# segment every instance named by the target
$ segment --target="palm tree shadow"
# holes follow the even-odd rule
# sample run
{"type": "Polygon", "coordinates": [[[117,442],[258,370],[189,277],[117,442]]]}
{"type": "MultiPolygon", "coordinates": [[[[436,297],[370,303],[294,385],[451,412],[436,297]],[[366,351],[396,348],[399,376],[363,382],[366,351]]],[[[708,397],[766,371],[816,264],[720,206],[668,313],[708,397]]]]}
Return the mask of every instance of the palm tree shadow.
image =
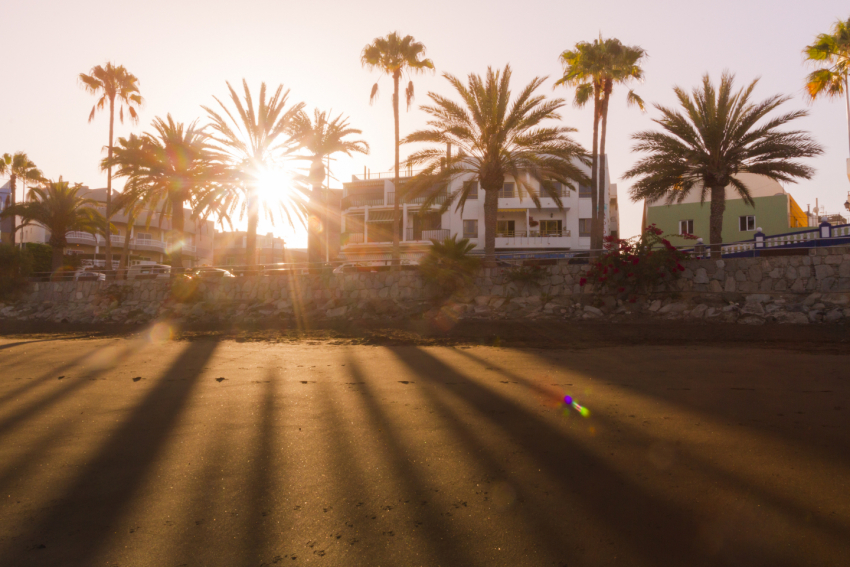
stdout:
{"type": "MultiPolygon", "coordinates": [[[[633,480],[631,476],[615,469],[547,422],[517,403],[482,386],[422,349],[391,349],[392,353],[425,383],[448,390],[443,381],[448,380],[464,387],[459,391],[466,404],[485,418],[503,435],[524,449],[531,459],[552,477],[556,478],[578,498],[583,511],[629,544],[629,548],[651,564],[680,564],[682,557],[702,558],[706,554],[699,541],[701,527],[697,519],[670,498],[658,493],[653,494],[633,480]],[[663,546],[657,544],[662,536],[665,542],[663,546]]],[[[771,549],[762,548],[756,553],[773,565],[789,565],[789,558],[771,549]]],[[[740,549],[741,556],[752,556],[753,549],[740,549]]]]}
{"type": "Polygon", "coordinates": [[[154,387],[100,447],[85,467],[68,486],[65,493],[36,525],[14,541],[15,547],[5,549],[2,554],[12,565],[26,565],[33,559],[27,548],[45,546],[43,554],[39,555],[40,564],[68,564],[91,565],[113,534],[113,525],[137,496],[138,490],[162,451],[169,435],[187,404],[205,362],[209,360],[218,344],[210,341],[191,342],[154,387]]]}

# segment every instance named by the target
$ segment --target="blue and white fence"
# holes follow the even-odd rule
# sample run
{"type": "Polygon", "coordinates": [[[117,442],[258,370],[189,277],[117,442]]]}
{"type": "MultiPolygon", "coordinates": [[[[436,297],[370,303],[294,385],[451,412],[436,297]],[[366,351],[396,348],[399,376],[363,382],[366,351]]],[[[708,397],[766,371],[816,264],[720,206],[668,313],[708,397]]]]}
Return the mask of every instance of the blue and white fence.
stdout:
{"type": "Polygon", "coordinates": [[[850,244],[850,224],[834,226],[827,222],[823,222],[819,227],[801,231],[768,236],[759,231],[754,236],[752,240],[738,242],[721,246],[723,257],[758,257],[762,251],[776,249],[810,248],[832,246],[846,245],[850,244]]]}

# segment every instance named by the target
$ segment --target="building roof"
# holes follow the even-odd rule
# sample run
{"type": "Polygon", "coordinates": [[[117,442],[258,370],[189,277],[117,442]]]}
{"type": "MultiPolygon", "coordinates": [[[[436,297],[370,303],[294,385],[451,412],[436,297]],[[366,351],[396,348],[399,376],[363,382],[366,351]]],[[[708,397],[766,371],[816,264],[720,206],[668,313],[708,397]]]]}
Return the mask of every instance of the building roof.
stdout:
{"type": "MultiPolygon", "coordinates": [[[[777,195],[786,195],[787,193],[783,187],[776,181],[764,176],[753,174],[740,174],[735,177],[741,181],[749,190],[750,194],[753,198],[765,197],[777,195]]],[[[697,185],[685,196],[681,203],[699,203],[701,200],[701,185],[697,185]]],[[[726,200],[732,200],[741,198],[734,187],[730,185],[726,189],[726,200]]],[[[647,206],[665,206],[668,204],[664,198],[653,202],[647,202],[647,206]]],[[[710,202],[710,192],[706,193],[705,202],[710,202]]],[[[671,204],[680,204],[677,200],[671,204]]]]}

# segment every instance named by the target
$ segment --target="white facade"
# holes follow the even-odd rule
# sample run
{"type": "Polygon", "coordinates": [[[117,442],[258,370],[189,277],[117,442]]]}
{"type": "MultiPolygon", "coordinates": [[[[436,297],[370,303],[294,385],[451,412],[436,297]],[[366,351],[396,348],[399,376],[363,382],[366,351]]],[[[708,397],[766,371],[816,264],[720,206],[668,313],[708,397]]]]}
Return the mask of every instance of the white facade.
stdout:
{"type": "MultiPolygon", "coordinates": [[[[589,220],[592,214],[589,187],[572,190],[561,187],[561,207],[551,198],[539,192],[539,184],[529,176],[524,179],[541,196],[539,209],[527,194],[521,194],[515,179],[507,179],[499,198],[497,220],[496,250],[498,255],[565,253],[590,249],[589,220]]],[[[353,176],[352,182],[344,184],[344,194],[342,203],[343,223],[342,251],[346,258],[383,259],[390,253],[393,202],[395,193],[392,179],[361,179],[353,176]]],[[[422,218],[421,204],[425,198],[408,199],[401,206],[401,239],[403,257],[413,258],[425,253],[432,239],[441,240],[448,237],[467,238],[476,246],[476,252],[483,253],[485,243],[484,192],[478,189],[477,195],[470,195],[461,211],[457,206],[457,199],[438,219],[436,212],[446,197],[439,196],[427,219],[422,218]]],[[[616,185],[611,185],[606,167],[603,186],[610,197],[610,206],[605,208],[610,218],[606,225],[606,234],[618,228],[616,201],[616,185]]],[[[454,179],[448,190],[449,194],[456,192],[467,180],[475,180],[471,174],[454,179]]],[[[401,178],[402,184],[410,178],[401,178]]],[[[588,177],[591,171],[585,166],[588,177]]]]}

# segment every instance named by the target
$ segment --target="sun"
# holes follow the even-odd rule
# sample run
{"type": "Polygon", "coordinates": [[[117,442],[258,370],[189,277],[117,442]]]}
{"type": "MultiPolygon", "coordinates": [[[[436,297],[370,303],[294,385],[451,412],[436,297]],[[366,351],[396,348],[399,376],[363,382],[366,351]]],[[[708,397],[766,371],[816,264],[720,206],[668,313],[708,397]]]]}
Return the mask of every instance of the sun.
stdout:
{"type": "Polygon", "coordinates": [[[276,202],[285,199],[293,187],[293,179],[291,173],[280,167],[263,169],[257,176],[257,184],[258,190],[261,200],[270,203],[276,202]]]}

